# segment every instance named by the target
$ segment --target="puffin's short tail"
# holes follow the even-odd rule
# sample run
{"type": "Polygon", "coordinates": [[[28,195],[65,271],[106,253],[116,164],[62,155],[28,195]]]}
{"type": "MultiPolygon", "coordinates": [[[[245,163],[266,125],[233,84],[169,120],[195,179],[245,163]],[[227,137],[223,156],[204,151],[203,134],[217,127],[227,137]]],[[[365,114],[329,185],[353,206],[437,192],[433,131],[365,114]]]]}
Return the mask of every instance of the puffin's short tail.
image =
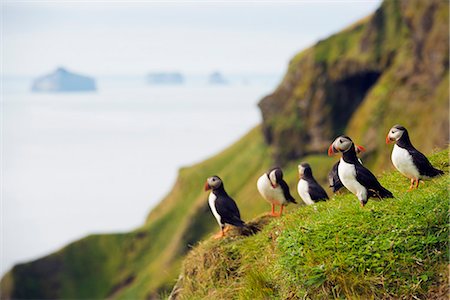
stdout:
{"type": "Polygon", "coordinates": [[[236,218],[237,219],[230,220],[228,223],[234,226],[239,227],[244,227],[246,226],[245,222],[241,220],[236,218]]]}
{"type": "Polygon", "coordinates": [[[262,229],[257,226],[253,224],[249,224],[247,223],[243,225],[245,226],[239,228],[240,232],[241,235],[248,236],[253,235],[260,231],[262,229]]]}
{"type": "Polygon", "coordinates": [[[383,187],[380,193],[381,198],[394,198],[393,194],[390,191],[383,187]]]}
{"type": "Polygon", "coordinates": [[[376,190],[369,190],[371,191],[371,195],[372,197],[383,198],[394,198],[393,193],[388,190],[380,185],[380,189],[376,190]]]}
{"type": "Polygon", "coordinates": [[[298,203],[296,202],[295,198],[291,197],[292,198],[287,199],[289,203],[290,202],[296,204],[298,203]]]}
{"type": "Polygon", "coordinates": [[[441,170],[434,168],[433,167],[433,171],[434,171],[431,177],[434,177],[439,176],[444,174],[445,173],[441,170]]]}

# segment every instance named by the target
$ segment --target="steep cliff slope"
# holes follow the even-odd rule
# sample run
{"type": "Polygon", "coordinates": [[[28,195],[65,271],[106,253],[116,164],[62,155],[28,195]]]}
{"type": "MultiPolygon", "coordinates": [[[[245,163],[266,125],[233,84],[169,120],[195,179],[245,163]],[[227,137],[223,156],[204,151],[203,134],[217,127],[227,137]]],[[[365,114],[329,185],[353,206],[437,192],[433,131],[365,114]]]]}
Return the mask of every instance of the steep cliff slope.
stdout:
{"type": "Polygon", "coordinates": [[[377,168],[386,167],[386,154],[380,141],[393,124],[400,123],[410,129],[420,141],[424,151],[430,151],[434,147],[443,147],[448,143],[449,129],[448,114],[449,110],[448,95],[448,36],[448,2],[439,0],[424,1],[416,0],[402,1],[385,1],[373,15],[334,35],[297,55],[291,62],[287,73],[276,91],[262,100],[259,104],[263,115],[263,129],[265,137],[277,162],[283,163],[310,153],[322,153],[336,136],[345,132],[367,147],[373,159],[378,161],[377,168]]]}
{"type": "MultiPolygon", "coordinates": [[[[389,158],[389,147],[383,146],[384,136],[392,124],[401,123],[411,129],[411,136],[426,154],[434,147],[443,147],[448,141],[448,1],[386,1],[375,14],[306,50],[293,59],[283,81],[274,93],[262,100],[260,105],[264,119],[263,127],[257,127],[235,144],[214,157],[194,166],[181,169],[173,189],[150,214],[145,224],[131,233],[89,236],[39,260],[15,266],[1,281],[2,298],[85,298],[154,299],[170,290],[176,280],[182,260],[189,248],[218,228],[209,210],[202,187],[206,177],[217,174],[224,179],[228,191],[237,201],[245,220],[253,218],[269,208],[258,195],[255,184],[258,177],[276,160],[285,164],[286,178],[292,189],[295,185],[297,159],[306,160],[311,164],[317,177],[323,181],[334,160],[324,157],[324,150],[332,138],[346,130],[359,143],[369,147],[368,156],[364,158],[365,163],[382,162],[376,167],[381,168],[389,158]]],[[[298,206],[291,205],[287,211],[296,211],[298,206]]]]}

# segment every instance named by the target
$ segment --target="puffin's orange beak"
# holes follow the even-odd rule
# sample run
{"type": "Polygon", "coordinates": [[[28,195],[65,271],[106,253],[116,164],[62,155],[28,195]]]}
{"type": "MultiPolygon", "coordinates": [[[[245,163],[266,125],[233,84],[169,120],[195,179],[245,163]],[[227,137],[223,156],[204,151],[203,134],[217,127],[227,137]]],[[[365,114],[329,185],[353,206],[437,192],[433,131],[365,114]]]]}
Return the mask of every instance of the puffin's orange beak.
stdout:
{"type": "Polygon", "coordinates": [[[335,150],[333,146],[333,144],[331,144],[328,150],[328,156],[334,156],[332,155],[336,152],[333,150],[335,150]]]}
{"type": "Polygon", "coordinates": [[[206,180],[204,187],[204,190],[207,191],[211,189],[211,188],[206,180]]]}
{"type": "Polygon", "coordinates": [[[356,144],[356,148],[357,148],[359,152],[365,152],[366,150],[363,146],[357,145],[356,144]]]}
{"type": "Polygon", "coordinates": [[[391,140],[390,141],[389,135],[389,133],[386,137],[386,144],[389,144],[391,140]]]}

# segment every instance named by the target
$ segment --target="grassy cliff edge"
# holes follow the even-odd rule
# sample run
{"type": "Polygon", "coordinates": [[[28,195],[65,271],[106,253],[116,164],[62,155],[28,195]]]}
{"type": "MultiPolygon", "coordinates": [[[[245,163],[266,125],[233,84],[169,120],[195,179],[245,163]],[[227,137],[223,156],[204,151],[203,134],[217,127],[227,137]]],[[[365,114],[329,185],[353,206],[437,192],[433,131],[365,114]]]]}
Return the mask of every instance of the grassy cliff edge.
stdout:
{"type": "MultiPolygon", "coordinates": [[[[397,172],[393,171],[382,175],[380,181],[394,193],[395,198],[378,201],[371,200],[365,208],[361,209],[355,197],[349,194],[336,196],[330,201],[298,209],[284,217],[273,221],[261,232],[249,238],[234,236],[219,241],[210,239],[202,242],[189,253],[183,264],[183,270],[173,298],[182,299],[359,299],[444,299],[448,294],[448,223],[448,174],[427,182],[416,191],[406,192],[410,182],[397,172]]],[[[432,156],[431,160],[439,169],[448,170],[448,151],[442,151],[432,156]]]]}

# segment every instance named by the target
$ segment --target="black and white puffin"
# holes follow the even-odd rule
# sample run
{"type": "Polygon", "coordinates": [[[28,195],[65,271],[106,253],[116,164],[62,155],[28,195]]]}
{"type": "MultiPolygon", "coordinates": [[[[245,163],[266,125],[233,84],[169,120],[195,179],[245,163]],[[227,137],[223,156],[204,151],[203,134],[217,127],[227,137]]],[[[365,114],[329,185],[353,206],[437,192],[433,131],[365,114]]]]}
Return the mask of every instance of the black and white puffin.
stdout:
{"type": "MultiPolygon", "coordinates": [[[[339,191],[343,186],[343,185],[339,178],[338,173],[338,166],[340,161],[337,161],[333,166],[331,170],[328,175],[329,186],[332,190],[334,194],[335,193],[339,191]]],[[[364,147],[359,145],[355,145],[355,150],[358,156],[359,153],[366,151],[364,147]]],[[[358,159],[362,165],[362,160],[358,158],[358,159]]]]}
{"type": "Polygon", "coordinates": [[[331,156],[335,153],[342,152],[342,156],[338,168],[338,175],[343,185],[351,192],[356,195],[359,200],[362,207],[368,202],[369,197],[388,198],[393,198],[393,194],[381,185],[375,176],[366,168],[360,163],[357,157],[355,147],[353,141],[347,136],[339,136],[330,146],[328,150],[328,155],[331,156]]]}
{"type": "Polygon", "coordinates": [[[262,197],[272,205],[271,216],[281,216],[284,208],[289,202],[293,203],[297,203],[291,194],[289,188],[287,184],[283,179],[283,173],[280,168],[276,167],[263,174],[257,181],[257,188],[262,197]],[[276,205],[280,205],[280,213],[276,214],[274,210],[276,205]]]}
{"type": "Polygon", "coordinates": [[[219,225],[221,229],[219,233],[215,235],[215,238],[219,238],[225,236],[225,225],[228,224],[239,227],[244,227],[245,223],[241,219],[239,210],[234,200],[229,196],[225,190],[223,182],[218,176],[214,176],[207,178],[204,187],[205,191],[212,190],[209,195],[208,200],[210,208],[219,225]]]}
{"type": "Polygon", "coordinates": [[[303,163],[298,165],[299,179],[300,179],[298,183],[297,188],[299,194],[305,204],[310,205],[315,203],[315,202],[328,200],[329,198],[326,192],[315,179],[313,176],[311,166],[307,163],[303,163]]]}
{"type": "Polygon", "coordinates": [[[420,180],[430,178],[444,174],[444,172],[433,167],[425,155],[418,151],[411,143],[407,129],[400,125],[395,125],[390,130],[386,137],[386,143],[395,142],[392,153],[391,158],[393,164],[398,171],[411,180],[411,184],[409,190],[411,190],[418,187],[420,180]]]}

